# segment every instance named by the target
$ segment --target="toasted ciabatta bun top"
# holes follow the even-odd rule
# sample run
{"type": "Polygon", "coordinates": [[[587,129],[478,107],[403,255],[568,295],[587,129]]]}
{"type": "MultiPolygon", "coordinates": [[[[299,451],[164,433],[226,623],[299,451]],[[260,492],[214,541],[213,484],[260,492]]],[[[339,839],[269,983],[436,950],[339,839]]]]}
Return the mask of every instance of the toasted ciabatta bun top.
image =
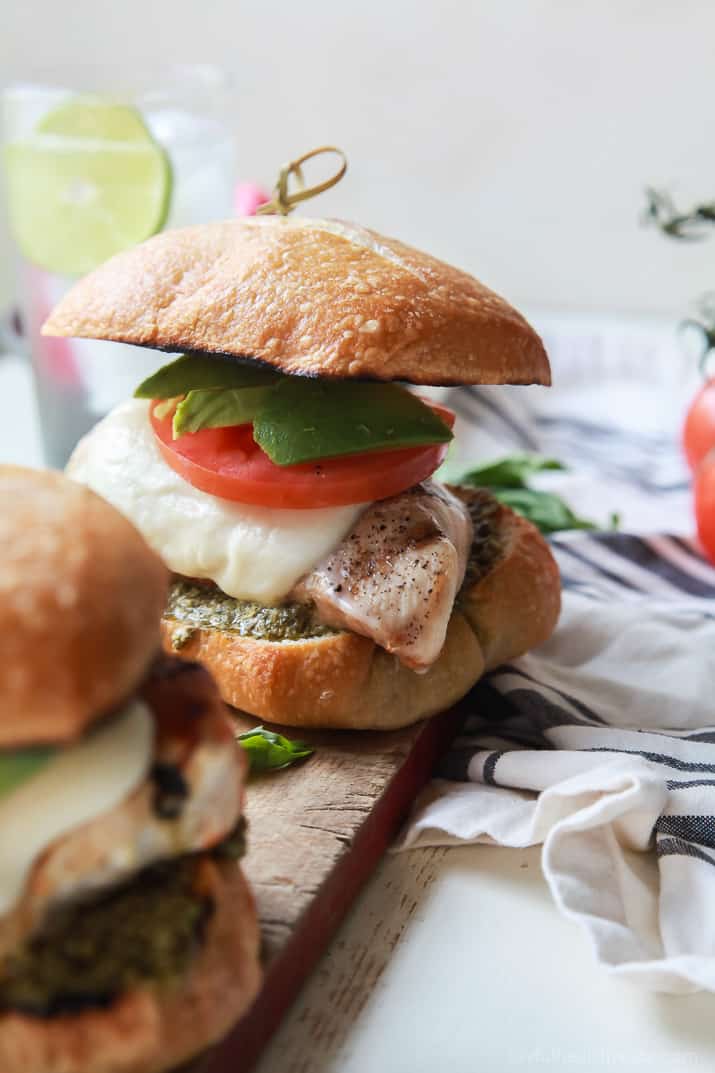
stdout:
{"type": "Polygon", "coordinates": [[[76,285],[58,305],[42,329],[45,335],[74,336],[120,341],[178,352],[190,350],[257,359],[286,373],[311,376],[405,380],[415,384],[455,384],[550,383],[550,368],[541,340],[522,316],[509,304],[471,276],[395,240],[357,226],[336,221],[265,216],[210,224],[163,233],[111,259],[76,285]]]}
{"type": "Polygon", "coordinates": [[[0,465],[0,669],[0,747],[68,741],[79,735],[87,724],[130,697],[158,649],[160,637],[160,619],[167,595],[168,575],[165,567],[133,526],[109,504],[94,493],[57,473],[0,465]]]}

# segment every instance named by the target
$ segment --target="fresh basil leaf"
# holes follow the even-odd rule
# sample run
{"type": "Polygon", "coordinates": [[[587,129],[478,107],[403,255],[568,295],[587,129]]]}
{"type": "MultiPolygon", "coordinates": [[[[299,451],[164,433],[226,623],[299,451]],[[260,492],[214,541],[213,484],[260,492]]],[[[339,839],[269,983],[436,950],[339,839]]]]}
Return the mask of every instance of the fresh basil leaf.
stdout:
{"type": "Polygon", "coordinates": [[[37,773],[55,754],[56,750],[49,748],[27,748],[0,753],[0,797],[9,794],[25,781],[37,773]]]}
{"type": "Polygon", "coordinates": [[[262,403],[254,421],[254,439],[275,464],[287,465],[362,452],[444,443],[452,439],[451,430],[433,410],[414,395],[394,384],[358,381],[331,381],[286,377],[277,384],[262,403]]]}
{"type": "Polygon", "coordinates": [[[306,743],[289,739],[280,734],[267,730],[262,726],[258,726],[238,736],[237,740],[249,755],[250,772],[253,774],[282,769],[311,755],[315,750],[306,743]]]}
{"type": "Polygon", "coordinates": [[[495,497],[516,512],[524,516],[540,529],[542,533],[547,534],[572,529],[594,529],[598,527],[592,522],[579,517],[574,513],[562,498],[551,492],[527,488],[491,488],[490,490],[495,497]]]}
{"type": "Polygon", "coordinates": [[[267,386],[281,379],[281,374],[262,366],[235,359],[212,355],[189,353],[164,366],[138,386],[134,393],[136,398],[159,399],[172,398],[199,389],[238,388],[267,386]]]}
{"type": "Polygon", "coordinates": [[[534,474],[545,471],[564,471],[567,467],[557,460],[547,458],[534,454],[518,454],[480,465],[468,471],[457,483],[486,488],[500,501],[528,519],[545,534],[571,529],[592,529],[599,528],[591,521],[578,517],[561,497],[551,492],[530,488],[528,478],[534,474]]]}
{"type": "Polygon", "coordinates": [[[523,454],[510,456],[473,468],[460,479],[459,483],[480,487],[521,488],[528,488],[528,478],[537,472],[558,470],[562,471],[567,468],[561,462],[536,455],[523,454]]]}
{"type": "Polygon", "coordinates": [[[246,387],[237,389],[203,389],[190,391],[177,407],[173,419],[173,438],[189,432],[193,433],[205,428],[224,427],[252,422],[260,405],[272,387],[246,387]]]}

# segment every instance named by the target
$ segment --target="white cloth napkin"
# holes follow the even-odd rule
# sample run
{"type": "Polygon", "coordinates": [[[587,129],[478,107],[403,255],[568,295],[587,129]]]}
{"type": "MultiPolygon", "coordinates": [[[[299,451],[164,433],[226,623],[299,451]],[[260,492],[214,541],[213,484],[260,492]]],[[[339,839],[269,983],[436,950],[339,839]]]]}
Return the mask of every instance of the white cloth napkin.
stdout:
{"type": "Polygon", "coordinates": [[[685,375],[682,357],[666,334],[656,331],[647,345],[594,327],[584,348],[582,326],[565,324],[549,340],[556,387],[547,403],[544,392],[481,388],[449,396],[463,417],[457,470],[475,459],[524,448],[555,454],[575,467],[564,494],[585,513],[604,518],[615,509],[628,519],[630,532],[561,535],[552,541],[564,584],[563,614],[553,639],[536,651],[489,675],[471,694],[472,715],[441,766],[440,776],[423,796],[404,833],[400,848],[477,841],[517,847],[543,843],[543,870],[558,910],[588,930],[599,962],[609,971],[651,989],[678,992],[715,988],[715,570],[701,558],[694,540],[671,534],[692,529],[686,473],[680,457],[676,430],[695,380],[685,375]],[[491,414],[490,429],[484,430],[483,415],[491,414]]]}

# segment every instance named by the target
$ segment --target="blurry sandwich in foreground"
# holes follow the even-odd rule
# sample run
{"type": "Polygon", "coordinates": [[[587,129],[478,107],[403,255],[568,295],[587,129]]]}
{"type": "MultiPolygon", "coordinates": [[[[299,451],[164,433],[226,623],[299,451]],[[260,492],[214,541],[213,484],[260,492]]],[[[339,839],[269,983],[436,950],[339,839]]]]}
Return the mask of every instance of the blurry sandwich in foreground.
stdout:
{"type": "Polygon", "coordinates": [[[235,858],[240,851],[245,757],[236,745],[218,693],[204,669],[159,655],[159,619],[167,597],[167,571],[137,531],[103,499],[59,474],[0,466],[0,811],[0,1071],[6,1073],[153,1073],[179,1064],[223,1035],[253,1000],[259,984],[258,930],[252,897],[235,858]]]}
{"type": "Polygon", "coordinates": [[[401,727],[447,707],[465,694],[484,671],[548,638],[559,611],[559,574],[546,544],[536,529],[481,490],[445,487],[432,479],[451,440],[454,414],[397,384],[429,385],[550,383],[549,365],[540,339],[520,314],[475,279],[410,247],[357,226],[330,220],[263,217],[165,233],[112,259],[73,288],[51,315],[44,334],[118,340],[185,354],[140,385],[135,399],[117,408],[80,443],[68,467],[70,475],[104,495],[135,523],[175,574],[163,623],[167,647],[212,669],[226,701],[266,720],[295,725],[372,728],[401,727]]]}

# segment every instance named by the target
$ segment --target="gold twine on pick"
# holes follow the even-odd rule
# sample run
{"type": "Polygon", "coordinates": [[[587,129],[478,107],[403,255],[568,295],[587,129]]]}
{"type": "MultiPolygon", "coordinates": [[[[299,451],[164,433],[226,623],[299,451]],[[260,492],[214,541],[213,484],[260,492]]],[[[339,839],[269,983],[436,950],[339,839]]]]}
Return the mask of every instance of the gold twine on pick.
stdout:
{"type": "Polygon", "coordinates": [[[270,201],[262,205],[256,210],[257,214],[275,214],[286,215],[300,203],[328,190],[341,180],[347,169],[347,158],[342,150],[333,146],[322,146],[306,153],[282,167],[270,201]],[[336,154],[340,159],[341,163],[339,170],[333,175],[322,182],[306,188],[302,169],[302,165],[313,158],[326,153],[336,154]],[[288,185],[292,175],[298,184],[298,189],[291,192],[288,185]]]}

